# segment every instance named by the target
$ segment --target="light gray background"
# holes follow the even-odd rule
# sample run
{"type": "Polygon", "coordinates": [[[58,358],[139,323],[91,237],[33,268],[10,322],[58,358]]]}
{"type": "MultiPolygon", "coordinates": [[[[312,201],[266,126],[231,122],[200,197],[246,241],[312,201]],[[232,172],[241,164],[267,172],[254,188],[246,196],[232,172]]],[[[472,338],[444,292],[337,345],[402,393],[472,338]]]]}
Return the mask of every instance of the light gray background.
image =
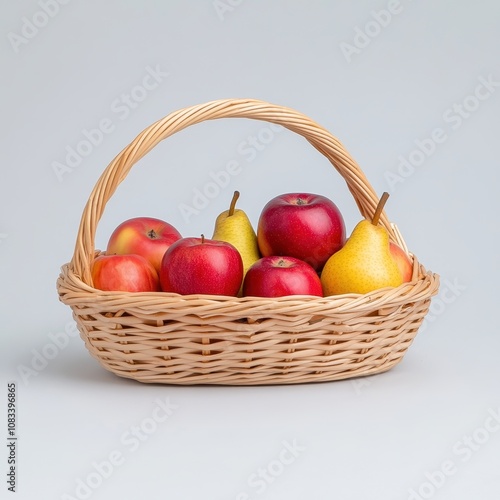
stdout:
{"type": "MultiPolygon", "coordinates": [[[[377,500],[422,498],[498,500],[500,493],[500,426],[492,417],[500,413],[497,309],[498,297],[498,146],[500,99],[500,4],[495,1],[286,1],[204,0],[190,1],[131,0],[46,2],[52,17],[43,14],[43,1],[22,0],[2,6],[0,52],[2,72],[0,264],[1,290],[0,436],[6,433],[7,381],[18,382],[18,499],[84,498],[76,490],[79,479],[99,481],[93,466],[118,455],[122,460],[90,495],[92,499],[151,498],[231,500],[239,498],[377,500]],[[327,128],[346,145],[378,192],[391,191],[386,213],[397,223],[409,247],[426,267],[442,275],[442,287],[428,318],[401,364],[387,373],[364,379],[292,387],[210,388],[151,386],[121,379],[103,370],[73,334],[70,310],[58,301],[55,285],[60,266],[70,259],[83,206],[102,170],[141,130],[170,112],[186,106],[225,97],[253,97],[298,109],[327,128]],[[105,119],[111,130],[81,163],[59,180],[52,167],[105,119]],[[149,68],[161,71],[156,88],[140,94],[140,102],[125,108],[121,98],[143,82],[149,68]],[[155,424],[157,397],[176,406],[166,421],[155,424]],[[424,158],[414,151],[433,134],[440,139],[424,158]],[[128,440],[136,425],[150,432],[136,447],[128,440]],[[412,156],[418,167],[398,174],[400,159],[412,156]],[[389,183],[389,173],[401,176],[396,186],[389,183]],[[346,43],[358,48],[346,57],[346,43]],[[286,444],[297,447],[295,455],[285,451],[286,444]],[[41,27],[30,30],[26,23],[36,21],[41,27]],[[62,347],[53,351],[55,337],[62,347]]],[[[185,235],[211,233],[216,215],[226,207],[234,188],[243,192],[239,203],[256,223],[262,204],[279,193],[303,190],[328,195],[342,208],[349,232],[360,217],[342,179],[319,153],[290,131],[277,132],[257,154],[243,153],[251,136],[269,138],[268,124],[246,120],[221,120],[191,128],[165,141],[135,167],[108,205],[97,232],[97,247],[104,247],[111,229],[127,217],[149,215],[167,219],[185,235]],[[195,189],[205,190],[212,174],[224,169],[229,161],[237,161],[242,171],[197,215],[186,221],[178,207],[191,204],[195,189]]],[[[0,456],[1,478],[7,470],[7,450],[2,440],[0,456]]],[[[9,498],[6,481],[1,480],[0,498],[9,498]]]]}

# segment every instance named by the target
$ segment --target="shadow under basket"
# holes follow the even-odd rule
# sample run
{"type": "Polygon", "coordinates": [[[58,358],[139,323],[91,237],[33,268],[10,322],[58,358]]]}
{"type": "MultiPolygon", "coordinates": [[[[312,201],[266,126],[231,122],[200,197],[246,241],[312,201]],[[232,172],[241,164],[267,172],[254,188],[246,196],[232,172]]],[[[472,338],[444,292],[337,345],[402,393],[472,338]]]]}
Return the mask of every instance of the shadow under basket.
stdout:
{"type": "Polygon", "coordinates": [[[91,266],[96,255],[95,244],[96,227],[107,203],[132,166],[164,139],[189,126],[208,120],[223,118],[249,118],[281,125],[302,136],[327,158],[344,179],[363,217],[370,218],[378,204],[378,197],[360,168],[338,140],[312,120],[295,110],[252,99],[225,99],[181,109],[156,122],[139,134],[105,169],[90,196],[83,213],[72,260],[63,266],[56,285],[60,300],[71,308],[81,336],[89,352],[106,369],[119,376],[147,383],[245,385],[288,384],[337,380],[380,373],[389,370],[401,360],[412,342],[429,309],[431,298],[438,293],[439,276],[425,269],[408,250],[400,233],[383,212],[379,221],[388,231],[390,239],[401,246],[413,261],[413,276],[411,281],[396,288],[385,288],[366,294],[350,294],[327,297],[291,296],[277,298],[233,297],[206,295],[182,295],[160,292],[134,293],[101,291],[92,287],[91,266]]]}

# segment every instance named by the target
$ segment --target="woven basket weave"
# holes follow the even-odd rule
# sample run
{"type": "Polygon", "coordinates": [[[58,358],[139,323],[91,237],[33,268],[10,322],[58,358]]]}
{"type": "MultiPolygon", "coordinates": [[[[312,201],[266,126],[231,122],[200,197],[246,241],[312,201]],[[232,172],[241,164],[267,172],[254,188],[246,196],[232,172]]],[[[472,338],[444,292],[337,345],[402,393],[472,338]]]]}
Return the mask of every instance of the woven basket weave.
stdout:
{"type": "MultiPolygon", "coordinates": [[[[106,369],[120,376],[151,383],[248,385],[297,383],[337,380],[387,371],[401,360],[412,342],[428,310],[431,298],[438,291],[439,276],[425,270],[414,255],[407,252],[413,260],[413,280],[396,288],[388,288],[362,295],[353,294],[328,297],[291,296],[279,298],[244,298],[202,295],[181,295],[159,292],[136,293],[100,291],[92,287],[91,264],[97,253],[94,245],[96,228],[108,201],[133,165],[164,139],[187,127],[207,120],[238,117],[261,120],[281,125],[302,136],[328,159],[345,180],[362,216],[370,219],[379,200],[362,171],[339,141],[326,130],[297,111],[257,100],[229,99],[210,102],[176,111],[148,127],[110,163],[97,182],[83,211],[72,261],[63,266],[56,285],[60,300],[71,308],[82,338],[91,355],[106,369]]],[[[391,224],[384,211],[379,222],[388,230],[391,239],[408,251],[395,225],[391,224]]]]}

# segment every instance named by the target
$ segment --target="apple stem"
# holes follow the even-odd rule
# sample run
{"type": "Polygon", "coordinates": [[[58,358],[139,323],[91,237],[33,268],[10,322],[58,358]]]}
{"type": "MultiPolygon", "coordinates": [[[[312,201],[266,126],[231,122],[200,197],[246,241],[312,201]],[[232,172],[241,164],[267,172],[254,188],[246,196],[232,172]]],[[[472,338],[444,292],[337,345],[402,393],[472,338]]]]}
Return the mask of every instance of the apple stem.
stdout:
{"type": "Polygon", "coordinates": [[[205,238],[203,234],[201,234],[201,243],[204,244],[205,240],[205,238]]]}
{"type": "Polygon", "coordinates": [[[233,198],[232,198],[228,214],[228,216],[232,216],[234,214],[236,203],[240,195],[239,191],[234,191],[233,198]]]}
{"type": "Polygon", "coordinates": [[[389,193],[388,192],[384,192],[381,197],[379,202],[377,206],[371,222],[372,222],[373,225],[377,226],[379,222],[380,216],[385,205],[389,197],[389,193]]]}

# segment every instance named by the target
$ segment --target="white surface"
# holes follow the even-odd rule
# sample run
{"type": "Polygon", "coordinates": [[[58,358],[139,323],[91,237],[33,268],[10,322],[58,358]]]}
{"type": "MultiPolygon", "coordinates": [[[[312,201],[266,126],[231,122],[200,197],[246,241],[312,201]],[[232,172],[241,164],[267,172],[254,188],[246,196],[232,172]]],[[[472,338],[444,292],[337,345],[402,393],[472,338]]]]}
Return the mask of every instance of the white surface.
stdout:
{"type": "MultiPolygon", "coordinates": [[[[80,498],[271,499],[414,500],[420,498],[497,500],[500,496],[500,425],[491,416],[500,413],[497,310],[498,296],[498,144],[500,100],[499,2],[384,2],[268,1],[220,0],[229,8],[218,15],[213,1],[69,1],[44,19],[41,2],[23,0],[2,6],[0,52],[3,71],[1,138],[2,143],[0,245],[1,295],[0,436],[7,430],[7,381],[18,382],[18,499],[80,498]],[[387,211],[420,261],[442,276],[442,287],[429,318],[400,365],[385,374],[364,379],[313,385],[249,388],[148,386],[114,377],[89,356],[80,338],[61,333],[71,326],[70,310],[59,302],[54,285],[61,265],[70,259],[81,212],[96,179],[112,158],[149,124],[177,108],[225,97],[254,97],[295,108],[321,123],[343,142],[360,164],[377,191],[392,190],[387,211]],[[109,132],[82,162],[59,181],[52,166],[103,121],[109,132]],[[391,190],[386,172],[397,173],[400,154],[407,160],[420,142],[433,135],[441,141],[417,168],[391,190]],[[92,466],[111,458],[119,463],[92,492],[76,491],[78,479],[100,482],[92,466]],[[121,96],[142,83],[148,71],[157,70],[157,87],[146,92],[135,90],[142,102],[124,106],[121,96]],[[357,27],[376,35],[348,61],[340,44],[362,42],[357,27]],[[23,44],[16,36],[35,15],[42,27],[23,44]],[[374,13],[391,8],[396,14],[377,28],[374,13]],[[155,407],[157,398],[171,401],[170,415],[155,407]],[[144,441],[133,440],[134,425],[150,433],[144,441]],[[55,352],[48,348],[57,333],[62,348],[55,352]],[[36,352],[53,356],[44,368],[36,352]],[[461,118],[455,104],[469,106],[461,118]],[[24,368],[34,369],[37,375],[21,375],[24,368]],[[481,87],[481,78],[495,83],[481,87]]],[[[264,203],[278,193],[302,190],[328,195],[342,208],[350,232],[359,215],[343,182],[324,158],[293,133],[281,131],[260,151],[242,153],[251,136],[265,136],[266,123],[228,120],[192,127],[159,146],[137,165],[108,205],[96,237],[101,249],[110,231],[125,218],[138,215],[160,216],[177,225],[185,236],[211,232],[214,218],[227,204],[234,189],[242,191],[240,204],[255,222],[264,203]],[[186,221],[178,209],[233,159],[242,169],[202,213],[186,221]]],[[[8,498],[6,437],[2,437],[0,498],[8,498]]]]}

